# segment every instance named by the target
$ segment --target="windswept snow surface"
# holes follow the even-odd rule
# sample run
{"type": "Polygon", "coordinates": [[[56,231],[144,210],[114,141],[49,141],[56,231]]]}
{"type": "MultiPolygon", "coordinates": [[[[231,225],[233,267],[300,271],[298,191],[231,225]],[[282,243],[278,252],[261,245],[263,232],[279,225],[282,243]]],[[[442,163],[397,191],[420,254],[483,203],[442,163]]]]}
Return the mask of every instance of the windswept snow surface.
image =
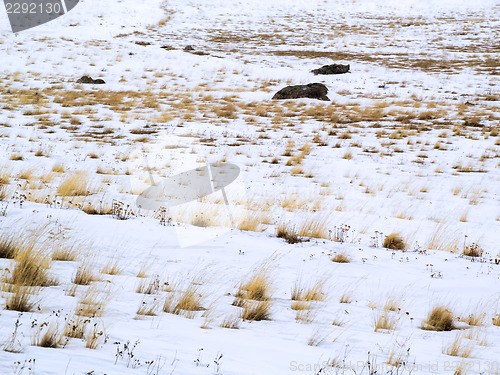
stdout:
{"type": "Polygon", "coordinates": [[[13,35],[6,14],[0,10],[0,216],[0,254],[8,239],[34,240],[40,263],[58,282],[32,294],[33,311],[21,313],[10,309],[14,288],[9,282],[20,259],[0,258],[0,374],[222,374],[227,375],[274,374],[436,374],[498,374],[500,370],[500,110],[499,68],[500,8],[499,1],[370,1],[278,1],[82,0],[71,12],[45,25],[13,35]],[[218,160],[234,163],[242,169],[239,178],[227,188],[229,208],[220,191],[166,212],[141,210],[135,206],[136,197],[154,182],[218,160]],[[240,287],[259,271],[269,282],[270,320],[241,320],[242,308],[235,305],[240,287]],[[329,88],[330,103],[311,100],[271,101],[275,92],[286,85],[322,82],[329,88]],[[452,310],[456,330],[444,331],[422,330],[423,322],[436,305],[452,310]],[[166,312],[170,300],[174,304],[189,290],[202,300],[199,311],[166,312]],[[292,289],[319,286],[319,299],[302,303],[304,310],[293,310],[292,289]],[[310,70],[332,62],[350,64],[351,74],[315,77],[310,70]],[[83,306],[94,312],[77,323],[85,328],[82,339],[66,337],[83,306]],[[61,337],[57,349],[33,345],[50,327],[61,337]],[[382,248],[384,237],[398,232],[407,244],[405,251],[382,248]],[[279,227],[302,231],[302,242],[290,244],[275,235],[279,227]],[[56,250],[73,246],[77,257],[73,261],[48,260],[56,250]],[[87,286],[72,283],[82,265],[97,275],[87,286]],[[75,83],[83,75],[106,80],[104,85],[84,85],[75,83]],[[462,255],[463,250],[475,245],[483,251],[479,258],[462,255]],[[81,191],[63,189],[73,176],[81,191]],[[339,253],[351,259],[347,264],[332,261],[339,253]],[[222,328],[223,321],[237,322],[238,329],[222,328]],[[120,271],[113,275],[101,271],[115,264],[120,271]],[[174,225],[162,225],[161,219],[171,215],[174,225]],[[384,317],[391,329],[376,329],[384,317]],[[455,341],[459,356],[449,354],[455,341]],[[151,315],[137,314],[145,305],[151,315]],[[94,335],[95,349],[86,348],[94,335]]]}

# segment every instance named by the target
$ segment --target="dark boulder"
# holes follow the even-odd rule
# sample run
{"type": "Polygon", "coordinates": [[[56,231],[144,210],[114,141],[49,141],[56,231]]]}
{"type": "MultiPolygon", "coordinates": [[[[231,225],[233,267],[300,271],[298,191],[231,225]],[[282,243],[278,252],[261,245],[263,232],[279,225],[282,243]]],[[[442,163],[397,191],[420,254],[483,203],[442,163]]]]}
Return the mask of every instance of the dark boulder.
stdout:
{"type": "Polygon", "coordinates": [[[337,74],[341,74],[348,73],[350,68],[350,65],[335,64],[330,64],[332,65],[325,65],[320,68],[312,70],[311,72],[315,75],[322,75],[337,74]]]}
{"type": "Polygon", "coordinates": [[[320,83],[311,83],[306,85],[302,85],[288,86],[280,90],[274,95],[272,99],[287,99],[308,98],[328,101],[330,100],[326,95],[328,92],[328,88],[324,84],[320,83]]]}
{"type": "Polygon", "coordinates": [[[78,82],[76,83],[89,84],[105,84],[105,81],[101,79],[95,79],[95,80],[88,76],[83,76],[75,82],[78,82]]]}

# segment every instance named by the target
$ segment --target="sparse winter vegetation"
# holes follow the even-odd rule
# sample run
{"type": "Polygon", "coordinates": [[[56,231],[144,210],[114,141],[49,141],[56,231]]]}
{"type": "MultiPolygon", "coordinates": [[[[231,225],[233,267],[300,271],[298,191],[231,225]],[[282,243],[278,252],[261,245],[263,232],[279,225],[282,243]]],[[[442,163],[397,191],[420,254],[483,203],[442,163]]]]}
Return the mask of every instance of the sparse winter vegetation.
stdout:
{"type": "Polygon", "coordinates": [[[297,2],[169,0],[103,2],[86,0],[49,24],[13,34],[8,16],[0,20],[0,345],[0,374],[216,374],[299,373],[416,374],[492,372],[500,347],[500,321],[497,284],[500,274],[498,197],[500,193],[499,66],[495,48],[499,36],[497,3],[488,0],[431,2],[389,1],[375,5],[370,0],[297,2]],[[289,99],[272,99],[278,91],[293,93],[289,99]]]}

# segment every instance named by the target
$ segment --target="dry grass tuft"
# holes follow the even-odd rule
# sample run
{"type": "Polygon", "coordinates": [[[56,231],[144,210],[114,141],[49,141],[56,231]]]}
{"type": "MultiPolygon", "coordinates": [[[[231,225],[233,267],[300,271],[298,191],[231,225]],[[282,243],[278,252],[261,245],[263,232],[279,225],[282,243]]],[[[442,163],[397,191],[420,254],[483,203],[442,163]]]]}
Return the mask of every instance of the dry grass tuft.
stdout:
{"type": "Polygon", "coordinates": [[[90,189],[90,185],[89,176],[88,172],[80,171],[74,173],[65,179],[60,185],[57,190],[57,193],[62,196],[87,196],[91,194],[90,189]]]}
{"type": "Polygon", "coordinates": [[[5,296],[6,310],[12,310],[22,312],[28,312],[33,311],[35,307],[38,302],[35,298],[39,291],[39,288],[35,287],[26,286],[14,285],[5,296]]]}
{"type": "Polygon", "coordinates": [[[104,311],[104,309],[109,300],[109,295],[106,291],[102,291],[94,286],[90,286],[86,291],[80,299],[77,306],[76,310],[75,315],[82,317],[86,317],[90,318],[101,317],[104,311]]]}
{"type": "Polygon", "coordinates": [[[116,258],[112,259],[110,259],[108,263],[102,268],[101,273],[111,275],[120,275],[123,271],[119,264],[119,260],[116,258]]]}
{"type": "Polygon", "coordinates": [[[19,245],[17,241],[16,240],[17,236],[12,235],[4,233],[0,236],[0,258],[13,259],[14,259],[16,255],[19,250],[19,245]]]}
{"type": "Polygon", "coordinates": [[[299,301],[297,301],[293,303],[292,302],[291,309],[296,311],[309,310],[310,308],[309,304],[305,302],[299,301]]]}
{"type": "Polygon", "coordinates": [[[450,240],[448,235],[449,231],[448,227],[443,224],[439,224],[429,239],[426,244],[426,248],[429,249],[445,251],[450,252],[456,252],[458,247],[459,239],[450,240]]]}
{"type": "Polygon", "coordinates": [[[143,279],[140,281],[138,286],[136,290],[137,293],[148,294],[156,294],[159,292],[160,288],[160,281],[159,276],[157,276],[153,279],[143,279]]]}
{"type": "Polygon", "coordinates": [[[492,324],[496,326],[500,326],[500,314],[497,314],[496,316],[492,318],[492,324]]]}
{"type": "Polygon", "coordinates": [[[31,243],[24,242],[23,249],[18,251],[14,259],[16,262],[13,270],[10,276],[6,281],[11,284],[23,286],[38,286],[42,287],[53,286],[58,284],[57,280],[50,276],[48,270],[50,267],[50,260],[44,250],[35,249],[35,240],[31,243]]]}
{"type": "Polygon", "coordinates": [[[310,346],[319,346],[323,343],[328,339],[328,334],[323,333],[319,328],[314,331],[312,335],[309,339],[307,345],[310,346]]]}
{"type": "Polygon", "coordinates": [[[407,246],[405,242],[401,236],[397,233],[392,233],[385,238],[383,242],[383,247],[388,249],[395,250],[405,250],[407,246]]]}
{"type": "Polygon", "coordinates": [[[387,311],[391,311],[396,312],[401,310],[401,303],[400,301],[393,297],[389,297],[385,303],[383,309],[387,311]]]}
{"type": "Polygon", "coordinates": [[[52,260],[55,261],[75,261],[77,258],[77,256],[80,251],[80,249],[78,245],[66,246],[65,245],[61,243],[57,243],[53,248],[52,253],[52,260]]]}
{"type": "Polygon", "coordinates": [[[443,346],[442,353],[452,356],[465,358],[469,358],[472,354],[474,347],[473,343],[468,343],[464,344],[463,340],[464,340],[463,336],[460,333],[455,336],[454,340],[447,345],[443,346]]]}
{"type": "Polygon", "coordinates": [[[48,323],[42,323],[38,328],[32,339],[32,345],[49,348],[57,348],[62,345],[64,336],[59,327],[57,323],[52,322],[48,323]]]}
{"type": "Polygon", "coordinates": [[[422,324],[421,328],[425,330],[440,331],[450,331],[454,329],[454,319],[453,314],[450,310],[443,306],[436,306],[431,312],[426,319],[422,324]]]}
{"type": "Polygon", "coordinates": [[[385,330],[383,331],[389,332],[395,330],[399,321],[399,319],[395,316],[390,313],[386,310],[385,309],[382,313],[377,316],[376,316],[375,320],[374,331],[377,332],[380,330],[385,330]]]}
{"type": "Polygon", "coordinates": [[[350,291],[345,291],[341,296],[339,302],[341,303],[350,304],[353,300],[353,299],[352,295],[350,291]]]}
{"type": "Polygon", "coordinates": [[[220,325],[220,327],[224,328],[233,329],[239,329],[241,324],[241,317],[237,316],[230,315],[225,317],[220,325]]]}
{"type": "Polygon", "coordinates": [[[241,298],[254,300],[259,301],[266,301],[270,299],[272,285],[269,279],[267,267],[262,266],[254,273],[246,283],[240,285],[236,297],[241,298]]]}
{"type": "Polygon", "coordinates": [[[159,315],[157,314],[160,308],[160,303],[159,299],[155,298],[150,302],[147,302],[143,299],[140,304],[137,310],[137,315],[150,316],[155,316],[159,315]]]}
{"type": "Polygon", "coordinates": [[[83,318],[78,316],[69,317],[66,321],[66,324],[63,332],[63,336],[79,339],[84,339],[85,333],[88,323],[90,323],[90,318],[83,318]]]}
{"type": "Polygon", "coordinates": [[[99,346],[101,340],[104,340],[104,337],[106,337],[104,327],[100,327],[102,326],[97,322],[95,322],[89,330],[89,332],[87,336],[86,343],[85,347],[89,349],[97,349],[99,346]]]}
{"type": "Polygon", "coordinates": [[[84,263],[80,265],[79,266],[72,281],[74,284],[81,285],[88,285],[92,282],[100,280],[99,276],[94,273],[93,268],[94,266],[90,263],[84,263]]]}
{"type": "Polygon", "coordinates": [[[336,254],[332,257],[332,261],[338,263],[350,263],[350,258],[345,251],[340,253],[336,254]]]}
{"type": "Polygon", "coordinates": [[[177,315],[183,311],[201,311],[205,309],[202,307],[202,303],[203,297],[198,291],[199,287],[196,285],[190,284],[188,287],[181,295],[178,302],[175,307],[174,311],[177,315]]]}
{"type": "Polygon", "coordinates": [[[280,223],[277,227],[277,237],[280,238],[284,239],[287,243],[292,244],[294,244],[302,242],[302,238],[299,238],[298,234],[295,228],[288,223],[280,223]]]}
{"type": "Polygon", "coordinates": [[[270,301],[248,301],[245,306],[241,314],[241,317],[243,320],[254,321],[270,320],[271,318],[270,310],[272,305],[270,301]]]}
{"type": "Polygon", "coordinates": [[[483,250],[477,243],[473,243],[470,245],[468,245],[463,248],[462,254],[465,256],[474,257],[474,258],[482,256],[484,251],[483,250]]]}
{"type": "Polygon", "coordinates": [[[326,297],[323,291],[326,280],[321,280],[316,282],[313,286],[307,289],[300,286],[300,282],[296,282],[293,288],[292,287],[291,299],[297,301],[307,301],[305,302],[314,301],[321,301],[326,297]]]}

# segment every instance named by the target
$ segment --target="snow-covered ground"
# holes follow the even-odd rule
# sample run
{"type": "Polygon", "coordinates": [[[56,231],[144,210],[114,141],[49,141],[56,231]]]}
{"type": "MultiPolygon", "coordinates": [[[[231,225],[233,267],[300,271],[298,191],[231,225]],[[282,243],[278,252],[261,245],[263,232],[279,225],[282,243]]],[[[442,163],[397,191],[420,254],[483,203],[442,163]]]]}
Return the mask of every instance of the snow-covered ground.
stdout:
{"type": "Polygon", "coordinates": [[[23,251],[14,259],[0,258],[0,374],[375,374],[500,374],[500,147],[499,74],[500,4],[496,1],[307,1],[238,1],[82,0],[74,10],[52,22],[12,35],[6,14],[0,10],[0,252],[10,238],[25,251],[34,242],[38,260],[58,282],[31,292],[32,312],[12,311],[13,277],[23,251]],[[153,183],[191,169],[220,161],[238,165],[242,173],[227,189],[229,209],[220,191],[164,212],[136,208],[136,197],[153,183]],[[285,85],[323,82],[329,89],[330,103],[312,100],[272,101],[273,94],[285,85]],[[452,311],[455,329],[448,331],[423,330],[421,326],[436,305],[452,311]],[[266,297],[259,303],[240,294],[254,275],[267,286],[266,297]],[[350,64],[350,74],[314,77],[310,70],[332,62],[350,64]],[[397,232],[407,245],[405,251],[383,248],[383,240],[397,232]],[[257,305],[270,308],[268,319],[256,321],[241,316],[257,305]],[[311,301],[292,301],[294,286],[318,291],[311,301]],[[49,329],[59,338],[55,349],[34,345],[49,329]],[[198,312],[174,307],[186,296],[200,300],[198,312]],[[95,274],[88,286],[73,283],[83,266],[95,274]],[[276,236],[279,230],[298,233],[300,242],[291,244],[276,236]],[[74,247],[72,261],[50,260],[56,252],[74,247]],[[83,74],[106,80],[104,85],[76,84],[83,74]],[[70,331],[72,326],[84,329],[80,338],[67,338],[70,331]],[[482,249],[480,257],[464,256],[463,249],[482,249]],[[331,261],[340,255],[349,258],[347,264],[331,261]],[[173,226],[161,223],[171,215],[173,226]]]}

